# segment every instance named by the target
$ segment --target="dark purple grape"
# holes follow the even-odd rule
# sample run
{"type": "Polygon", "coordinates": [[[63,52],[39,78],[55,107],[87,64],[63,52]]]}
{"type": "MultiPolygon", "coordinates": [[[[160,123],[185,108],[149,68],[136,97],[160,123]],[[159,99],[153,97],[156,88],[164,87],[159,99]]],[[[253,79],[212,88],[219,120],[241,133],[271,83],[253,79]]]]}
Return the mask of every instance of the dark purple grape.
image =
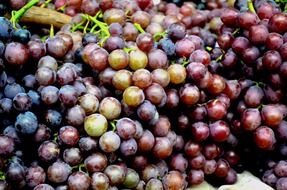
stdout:
{"type": "Polygon", "coordinates": [[[59,139],[60,144],[63,144],[69,146],[73,146],[77,144],[79,140],[79,134],[78,130],[74,127],[70,126],[64,126],[60,128],[59,133],[58,139],[59,139]]]}
{"type": "Polygon", "coordinates": [[[58,158],[60,153],[60,149],[57,143],[50,141],[44,141],[40,146],[38,150],[38,155],[41,160],[45,162],[50,162],[54,161],[58,158]]]}
{"type": "Polygon", "coordinates": [[[47,171],[47,176],[49,180],[50,181],[54,183],[62,183],[66,181],[71,173],[71,167],[66,163],[61,161],[57,161],[50,165],[47,171]]]}
{"type": "Polygon", "coordinates": [[[32,106],[32,101],[30,97],[25,93],[18,93],[13,99],[13,105],[14,109],[21,112],[28,111],[32,106]]]}
{"type": "Polygon", "coordinates": [[[43,168],[39,166],[32,166],[28,168],[26,172],[25,180],[28,187],[32,188],[40,184],[44,183],[46,178],[46,174],[43,168]]]}
{"type": "Polygon", "coordinates": [[[1,135],[0,138],[0,155],[4,157],[8,157],[9,156],[14,152],[15,148],[15,144],[13,139],[7,136],[1,135]]]}

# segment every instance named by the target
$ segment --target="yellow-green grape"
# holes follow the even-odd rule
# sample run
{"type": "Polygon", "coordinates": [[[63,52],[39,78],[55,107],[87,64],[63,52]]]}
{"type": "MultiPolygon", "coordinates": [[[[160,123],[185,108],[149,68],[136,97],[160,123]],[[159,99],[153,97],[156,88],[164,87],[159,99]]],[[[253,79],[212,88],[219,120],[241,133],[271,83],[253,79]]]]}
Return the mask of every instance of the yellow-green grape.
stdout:
{"type": "Polygon", "coordinates": [[[135,86],[130,86],[132,87],[129,87],[124,91],[123,96],[124,103],[125,103],[129,106],[133,107],[137,107],[139,105],[144,101],[145,97],[143,90],[135,86]]]}
{"type": "Polygon", "coordinates": [[[88,135],[94,137],[98,137],[100,136],[107,131],[108,125],[107,119],[102,115],[100,114],[93,114],[85,118],[84,127],[85,130],[88,135]]]}
{"type": "Polygon", "coordinates": [[[147,54],[140,50],[135,50],[130,53],[130,61],[129,65],[132,70],[136,70],[141,69],[146,67],[148,63],[148,59],[147,54]]]}
{"type": "Polygon", "coordinates": [[[174,84],[179,84],[184,82],[186,78],[186,71],[185,67],[179,64],[174,64],[169,66],[168,71],[170,78],[170,82],[174,84]]]}

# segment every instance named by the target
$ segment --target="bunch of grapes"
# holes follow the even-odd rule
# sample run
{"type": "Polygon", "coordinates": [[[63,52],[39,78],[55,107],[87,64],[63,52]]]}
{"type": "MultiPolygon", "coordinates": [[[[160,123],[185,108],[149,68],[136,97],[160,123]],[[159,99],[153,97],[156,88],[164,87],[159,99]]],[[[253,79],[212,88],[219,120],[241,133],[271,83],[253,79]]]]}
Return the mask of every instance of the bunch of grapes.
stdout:
{"type": "Polygon", "coordinates": [[[0,5],[1,16],[10,8],[17,11],[13,12],[11,21],[0,16],[0,182],[0,189],[67,190],[112,190],[123,189],[146,190],[176,190],[190,189],[206,180],[216,185],[231,184],[237,182],[237,172],[247,169],[261,177],[264,182],[278,190],[287,190],[287,163],[281,158],[287,155],[287,122],[284,120],[287,114],[285,84],[287,77],[287,15],[273,4],[261,1],[256,2],[239,10],[224,1],[212,1],[205,3],[203,8],[191,2],[186,2],[179,6],[173,3],[162,2],[156,6],[149,0],[125,1],[99,0],[68,0],[42,1],[10,0],[0,5]],[[55,32],[53,27],[32,32],[21,27],[17,22],[23,9],[29,3],[57,10],[73,16],[72,21],[55,32]]]}

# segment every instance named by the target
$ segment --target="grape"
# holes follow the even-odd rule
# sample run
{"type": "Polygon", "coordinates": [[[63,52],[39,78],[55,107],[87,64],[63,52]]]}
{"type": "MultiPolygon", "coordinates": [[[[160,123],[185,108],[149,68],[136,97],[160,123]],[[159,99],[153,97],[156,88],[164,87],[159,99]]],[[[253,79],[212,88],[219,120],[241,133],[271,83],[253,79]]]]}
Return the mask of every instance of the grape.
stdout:
{"type": "Polygon", "coordinates": [[[184,177],[181,173],[177,171],[172,170],[170,171],[163,177],[162,182],[165,190],[166,189],[184,189],[186,186],[185,182],[184,177]]]}
{"type": "Polygon", "coordinates": [[[145,189],[150,190],[163,190],[163,185],[161,181],[157,179],[151,179],[147,182],[146,187],[145,189]]]}
{"type": "Polygon", "coordinates": [[[81,126],[84,122],[85,117],[86,115],[84,109],[78,105],[75,106],[67,110],[66,117],[67,123],[74,126],[81,126]]]}
{"type": "Polygon", "coordinates": [[[155,105],[162,106],[166,103],[166,94],[164,90],[160,85],[156,83],[152,83],[149,87],[145,89],[145,95],[146,99],[150,101],[151,103],[155,105]]]}
{"type": "Polygon", "coordinates": [[[148,130],[144,130],[143,135],[142,133],[141,139],[140,137],[137,141],[138,145],[138,150],[142,152],[146,152],[151,150],[153,147],[155,143],[155,138],[153,134],[148,130]]]}
{"type": "Polygon", "coordinates": [[[87,93],[87,94],[84,95],[80,97],[79,98],[78,100],[81,107],[83,108],[87,115],[93,114],[94,113],[98,110],[99,106],[99,101],[97,97],[95,95],[87,93]]]}
{"type": "Polygon", "coordinates": [[[190,157],[194,157],[200,154],[200,152],[202,148],[200,144],[190,141],[189,141],[185,144],[184,151],[185,149],[185,154],[190,157]]]}
{"type": "Polygon", "coordinates": [[[281,177],[286,177],[287,175],[287,166],[285,161],[279,161],[275,167],[274,170],[274,174],[275,172],[276,176],[281,177]]]}
{"type": "Polygon", "coordinates": [[[106,132],[100,137],[99,142],[100,148],[105,152],[113,152],[117,150],[118,149],[119,149],[121,141],[119,136],[115,133],[113,131],[110,131],[106,132]]]}
{"type": "Polygon", "coordinates": [[[47,162],[51,162],[57,159],[60,153],[59,145],[51,141],[44,141],[40,146],[38,150],[38,155],[42,161],[47,162]]]}
{"type": "Polygon", "coordinates": [[[168,67],[168,72],[170,76],[170,82],[174,84],[179,84],[183,82],[186,78],[186,71],[184,67],[182,65],[178,64],[173,64],[168,67]]]}
{"type": "Polygon", "coordinates": [[[255,108],[249,108],[245,110],[244,110],[241,118],[242,128],[246,130],[254,130],[260,126],[261,124],[261,116],[259,110],[255,108]]]}
{"type": "Polygon", "coordinates": [[[135,188],[138,184],[140,179],[138,173],[134,170],[129,168],[128,167],[127,172],[125,179],[123,183],[124,187],[129,188],[135,188]]]}
{"type": "Polygon", "coordinates": [[[174,170],[177,170],[181,172],[183,172],[187,169],[188,165],[188,162],[186,158],[181,154],[175,154],[177,155],[173,155],[171,159],[170,164],[169,163],[170,167],[174,170]]]}
{"type": "Polygon", "coordinates": [[[230,131],[229,127],[227,123],[221,120],[218,121],[213,123],[209,125],[210,129],[210,135],[213,139],[213,140],[217,142],[221,142],[227,140],[228,136],[230,135],[230,131]]]}
{"type": "Polygon", "coordinates": [[[143,91],[139,88],[135,86],[131,86],[126,89],[125,90],[123,94],[123,98],[124,104],[125,102],[128,106],[135,107],[139,106],[144,100],[145,96],[143,91]]]}
{"type": "Polygon", "coordinates": [[[171,155],[172,151],[172,145],[170,141],[167,137],[156,137],[155,139],[155,143],[153,149],[153,153],[156,158],[162,159],[166,158],[171,155]]]}
{"type": "Polygon", "coordinates": [[[274,173],[273,174],[273,170],[267,170],[263,175],[262,179],[263,181],[264,182],[269,185],[271,186],[275,186],[278,179],[274,173]]]}
{"type": "Polygon", "coordinates": [[[257,128],[254,134],[254,139],[257,146],[262,149],[272,150],[273,149],[276,142],[275,136],[273,130],[265,126],[263,126],[258,128],[257,128]]]}
{"type": "Polygon", "coordinates": [[[107,52],[112,52],[113,50],[120,49],[124,48],[124,42],[122,38],[117,36],[112,36],[108,38],[105,42],[104,46],[105,50],[109,51],[107,52]]]}
{"type": "Polygon", "coordinates": [[[166,53],[163,51],[159,49],[154,49],[150,51],[149,50],[148,57],[148,67],[153,70],[158,69],[163,69],[167,67],[168,66],[167,63],[168,63],[167,60],[168,59],[166,53]]]}
{"type": "Polygon", "coordinates": [[[12,65],[21,65],[25,64],[28,60],[29,56],[29,52],[27,48],[22,44],[17,42],[10,42],[6,47],[5,51],[4,56],[7,62],[12,65]]]}
{"type": "Polygon", "coordinates": [[[38,122],[37,118],[34,113],[27,111],[29,112],[25,112],[18,115],[16,119],[15,126],[16,130],[21,133],[23,134],[30,135],[36,132],[36,131],[38,127],[38,122]]]}
{"type": "Polygon", "coordinates": [[[31,108],[32,104],[31,98],[26,94],[24,93],[18,93],[13,99],[13,105],[14,109],[18,110],[16,111],[22,111],[20,112],[27,111],[31,108]]]}
{"type": "Polygon", "coordinates": [[[80,150],[85,153],[95,151],[97,149],[98,143],[96,140],[90,137],[81,137],[78,143],[79,145],[80,150]]]}
{"type": "Polygon", "coordinates": [[[91,188],[94,190],[103,189],[107,189],[109,185],[109,178],[103,173],[99,172],[95,172],[91,177],[91,188]]]}
{"type": "Polygon", "coordinates": [[[65,149],[63,153],[63,158],[65,162],[72,166],[74,166],[80,164],[82,160],[82,156],[80,150],[77,148],[67,148],[69,149],[65,149]]]}
{"type": "Polygon", "coordinates": [[[12,154],[15,148],[15,144],[12,138],[11,138],[7,136],[1,135],[0,138],[0,155],[3,156],[7,157],[8,156],[12,154]]]}
{"type": "Polygon", "coordinates": [[[104,172],[108,177],[110,181],[110,184],[113,185],[118,185],[122,184],[125,180],[125,178],[127,174],[120,166],[116,165],[109,165],[104,171],[104,172]]]}
{"type": "Polygon", "coordinates": [[[98,172],[102,171],[107,167],[108,161],[106,156],[100,153],[95,153],[86,158],[84,162],[85,166],[88,171],[89,172],[91,173],[98,172]]]}
{"type": "Polygon", "coordinates": [[[90,177],[85,173],[80,171],[79,172],[75,172],[73,173],[69,176],[67,184],[68,184],[68,189],[75,190],[88,190],[91,182],[91,181],[90,177]]]}
{"type": "Polygon", "coordinates": [[[50,165],[47,171],[47,176],[50,181],[54,183],[61,183],[66,181],[71,173],[71,167],[67,164],[65,162],[59,161],[57,161],[50,165]]]}
{"type": "Polygon", "coordinates": [[[64,144],[68,146],[73,146],[77,144],[79,140],[79,133],[77,129],[71,126],[64,126],[60,128],[59,133],[59,142],[64,144]]]}
{"type": "Polygon", "coordinates": [[[283,114],[280,110],[276,105],[267,105],[262,108],[261,113],[263,121],[269,126],[274,127],[278,126],[281,122],[283,118],[283,114]]]}
{"type": "Polygon", "coordinates": [[[287,31],[286,28],[287,26],[286,15],[285,15],[281,13],[276,13],[278,14],[274,14],[269,20],[268,25],[269,30],[273,31],[271,32],[285,33],[287,31]]]}
{"type": "Polygon", "coordinates": [[[286,182],[286,178],[284,177],[282,178],[280,178],[276,183],[276,189],[279,190],[283,190],[287,188],[286,182]]]}
{"type": "Polygon", "coordinates": [[[23,44],[27,44],[30,40],[31,36],[31,34],[28,30],[24,29],[19,29],[15,31],[14,31],[12,35],[12,39],[17,42],[19,42],[23,44]]]}
{"type": "Polygon", "coordinates": [[[108,119],[110,120],[118,118],[121,113],[121,107],[120,102],[116,99],[112,97],[105,97],[101,102],[99,106],[99,112],[108,119]]]}
{"type": "Polygon", "coordinates": [[[33,190],[54,190],[54,188],[48,184],[40,184],[36,186],[33,190]]]}
{"type": "Polygon", "coordinates": [[[43,168],[39,166],[32,166],[28,168],[26,174],[25,181],[26,179],[27,186],[32,188],[36,186],[45,182],[46,176],[45,172],[43,168]]]}
{"type": "Polygon", "coordinates": [[[94,137],[98,137],[105,133],[107,130],[108,124],[107,120],[103,115],[99,114],[93,114],[85,118],[84,127],[87,134],[94,137]]]}
{"type": "Polygon", "coordinates": [[[106,23],[110,25],[110,24],[115,23],[120,23],[122,26],[125,22],[125,18],[126,19],[124,11],[120,9],[112,8],[110,9],[105,11],[103,17],[103,18],[106,23]]]}
{"type": "Polygon", "coordinates": [[[132,14],[132,18],[131,18],[133,23],[139,23],[137,24],[141,25],[142,28],[146,28],[150,23],[151,17],[147,12],[143,11],[141,11],[139,10],[132,14]]]}

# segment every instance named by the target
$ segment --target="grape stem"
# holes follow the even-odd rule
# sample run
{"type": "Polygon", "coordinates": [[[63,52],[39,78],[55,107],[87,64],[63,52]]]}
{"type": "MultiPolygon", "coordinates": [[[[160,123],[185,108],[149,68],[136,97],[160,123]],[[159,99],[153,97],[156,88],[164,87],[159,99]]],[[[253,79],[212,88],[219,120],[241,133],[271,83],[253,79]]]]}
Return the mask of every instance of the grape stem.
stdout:
{"type": "Polygon", "coordinates": [[[116,126],[117,120],[114,120],[110,122],[111,128],[112,126],[112,131],[114,132],[116,130],[116,126]]]}
{"type": "Polygon", "coordinates": [[[184,56],[182,64],[184,67],[189,64],[189,60],[185,57],[184,56]]]}
{"type": "Polygon", "coordinates": [[[3,171],[0,171],[0,180],[3,181],[6,179],[5,174],[3,171]]]}
{"type": "Polygon", "coordinates": [[[54,36],[54,27],[51,23],[50,32],[50,37],[53,38],[54,36]]]}
{"type": "Polygon", "coordinates": [[[249,11],[255,14],[256,14],[256,13],[252,0],[247,0],[248,7],[249,11]]]}
{"type": "Polygon", "coordinates": [[[11,20],[10,20],[13,25],[14,28],[16,28],[16,25],[23,15],[32,7],[40,1],[41,0],[32,0],[27,3],[27,4],[17,11],[12,11],[11,16],[12,14],[11,20]]]}
{"type": "Polygon", "coordinates": [[[264,104],[260,104],[257,108],[259,110],[263,108],[264,104]]]}
{"type": "Polygon", "coordinates": [[[213,48],[209,46],[207,46],[204,48],[208,51],[211,51],[213,48]]]}
{"type": "MultiPolygon", "coordinates": [[[[99,11],[96,15],[95,17],[94,17],[87,15],[83,16],[88,19],[86,20],[91,20],[95,25],[99,27],[101,32],[102,32],[101,35],[101,39],[102,37],[100,44],[100,46],[103,46],[103,44],[110,35],[109,31],[108,30],[108,25],[105,23],[98,20],[97,21],[97,17],[99,17],[102,13],[99,11]]],[[[92,29],[94,32],[94,27],[92,29]]]]}
{"type": "Polygon", "coordinates": [[[53,1],[51,0],[47,0],[39,7],[44,8],[51,2],[53,1]]]}
{"type": "Polygon", "coordinates": [[[63,13],[67,5],[65,3],[64,5],[58,8],[57,11],[62,11],[63,13]]]}
{"type": "Polygon", "coordinates": [[[166,37],[167,33],[167,31],[163,31],[165,32],[158,32],[153,35],[153,39],[156,41],[158,41],[162,38],[166,37]]]}
{"type": "Polygon", "coordinates": [[[130,47],[131,48],[127,47],[124,47],[123,49],[126,53],[130,53],[132,51],[136,50],[136,48],[130,47]]]}
{"type": "Polygon", "coordinates": [[[136,23],[134,23],[134,25],[139,32],[141,33],[145,33],[144,29],[142,28],[140,24],[136,23]]]}
{"type": "Polygon", "coordinates": [[[54,133],[53,137],[53,141],[56,142],[57,142],[58,137],[58,133],[54,133]]]}

